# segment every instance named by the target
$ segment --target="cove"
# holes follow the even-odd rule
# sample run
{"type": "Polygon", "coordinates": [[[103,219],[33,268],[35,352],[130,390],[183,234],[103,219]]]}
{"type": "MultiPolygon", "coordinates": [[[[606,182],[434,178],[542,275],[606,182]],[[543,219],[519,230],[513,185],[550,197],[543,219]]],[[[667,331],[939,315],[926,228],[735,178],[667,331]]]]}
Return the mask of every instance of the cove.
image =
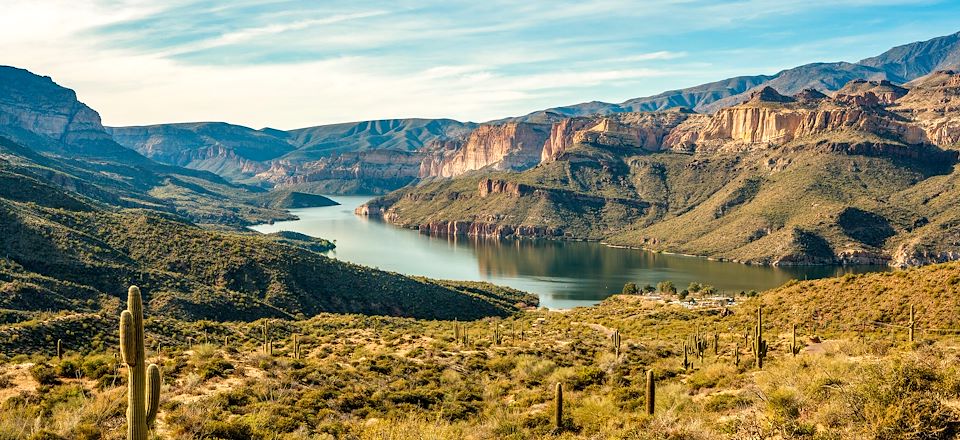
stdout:
{"type": "Polygon", "coordinates": [[[664,254],[641,250],[609,247],[595,242],[540,240],[497,240],[462,237],[434,237],[352,214],[355,208],[372,198],[365,196],[327,196],[342,204],[338,206],[290,210],[299,220],[252,226],[253,230],[265,233],[287,230],[335,241],[337,247],[325,254],[332,258],[398,273],[444,279],[486,281],[538,294],[542,305],[554,310],[591,305],[621,290],[625,282],[632,281],[641,286],[670,280],[681,290],[692,282],[712,285],[724,292],[759,291],[778,286],[792,279],[804,280],[853,273],[890,270],[883,266],[854,266],[768,267],[713,261],[704,258],[664,254]]]}

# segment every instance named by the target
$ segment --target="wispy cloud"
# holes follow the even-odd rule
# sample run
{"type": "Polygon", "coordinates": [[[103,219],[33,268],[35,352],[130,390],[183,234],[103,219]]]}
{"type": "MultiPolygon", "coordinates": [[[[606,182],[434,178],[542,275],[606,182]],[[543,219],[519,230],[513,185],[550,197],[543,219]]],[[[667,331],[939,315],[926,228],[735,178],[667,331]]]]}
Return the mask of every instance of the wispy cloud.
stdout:
{"type": "Polygon", "coordinates": [[[155,2],[144,0],[11,0],[0,15],[0,62],[28,68],[78,90],[79,96],[101,112],[106,123],[116,125],[198,120],[223,120],[255,126],[294,127],[349,120],[418,116],[484,120],[525,113],[536,109],[592,100],[620,101],[740,74],[768,73],[811,61],[863,58],[892,45],[950,32],[960,5],[932,0],[653,0],[642,2],[623,0],[488,1],[482,2],[428,0],[225,1],[181,0],[155,2]]]}

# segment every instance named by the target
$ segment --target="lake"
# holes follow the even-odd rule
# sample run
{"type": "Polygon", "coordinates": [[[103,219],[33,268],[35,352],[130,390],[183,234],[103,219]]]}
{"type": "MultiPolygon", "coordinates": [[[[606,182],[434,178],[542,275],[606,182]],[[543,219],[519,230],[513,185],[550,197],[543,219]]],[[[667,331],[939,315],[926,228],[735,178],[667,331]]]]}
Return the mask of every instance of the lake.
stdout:
{"type": "Polygon", "coordinates": [[[253,226],[254,230],[265,233],[287,230],[335,241],[337,247],[326,255],[340,260],[410,275],[418,275],[441,279],[486,281],[538,294],[542,306],[558,309],[594,304],[620,290],[626,282],[632,281],[641,286],[670,280],[681,290],[692,282],[708,284],[727,292],[762,290],[778,286],[792,279],[812,279],[857,272],[888,270],[878,266],[856,267],[791,267],[787,268],[752,266],[735,263],[712,261],[702,258],[610,247],[594,242],[539,240],[492,240],[488,239],[432,237],[353,214],[354,209],[372,198],[365,196],[331,196],[340,206],[290,210],[299,220],[253,226]]]}

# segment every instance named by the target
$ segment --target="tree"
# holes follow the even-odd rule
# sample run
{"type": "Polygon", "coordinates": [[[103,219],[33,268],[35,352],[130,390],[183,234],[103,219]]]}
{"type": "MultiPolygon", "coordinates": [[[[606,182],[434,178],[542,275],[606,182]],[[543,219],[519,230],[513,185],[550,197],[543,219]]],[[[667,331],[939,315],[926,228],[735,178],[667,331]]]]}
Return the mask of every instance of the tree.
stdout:
{"type": "Polygon", "coordinates": [[[639,289],[637,285],[635,283],[631,282],[627,282],[623,287],[622,292],[622,294],[627,295],[636,295],[639,293],[639,289]]]}
{"type": "Polygon", "coordinates": [[[672,281],[660,281],[657,286],[658,291],[663,294],[675,294],[677,291],[672,281]]]}
{"type": "Polygon", "coordinates": [[[647,284],[643,287],[643,291],[646,293],[652,293],[656,291],[656,288],[653,286],[649,284],[647,284]]]}
{"type": "Polygon", "coordinates": [[[689,293],[688,290],[683,290],[678,293],[678,297],[681,301],[685,300],[688,296],[689,293]]]}
{"type": "Polygon", "coordinates": [[[691,282],[688,286],[687,290],[692,293],[696,293],[700,291],[702,287],[701,283],[691,282]]]}

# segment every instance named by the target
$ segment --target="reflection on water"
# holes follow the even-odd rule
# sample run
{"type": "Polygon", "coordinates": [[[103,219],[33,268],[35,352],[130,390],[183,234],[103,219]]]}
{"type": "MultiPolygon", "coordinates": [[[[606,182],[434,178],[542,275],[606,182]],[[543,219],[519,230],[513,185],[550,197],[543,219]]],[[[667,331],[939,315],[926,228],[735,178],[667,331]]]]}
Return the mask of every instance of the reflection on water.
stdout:
{"type": "Polygon", "coordinates": [[[439,279],[483,280],[539,294],[541,305],[552,308],[565,308],[592,304],[620,290],[625,282],[632,281],[642,286],[669,279],[680,289],[692,282],[699,282],[715,286],[723,291],[761,290],[777,286],[791,279],[812,279],[852,272],[887,270],[883,267],[825,267],[773,268],[712,261],[701,258],[661,254],[645,251],[613,248],[590,242],[567,242],[544,240],[493,240],[462,237],[454,238],[432,237],[353,215],[353,209],[370,198],[354,196],[333,196],[342,206],[291,210],[300,220],[257,226],[252,229],[267,233],[282,230],[291,230],[336,241],[337,247],[327,255],[346,261],[410,275],[421,275],[439,279]]]}

